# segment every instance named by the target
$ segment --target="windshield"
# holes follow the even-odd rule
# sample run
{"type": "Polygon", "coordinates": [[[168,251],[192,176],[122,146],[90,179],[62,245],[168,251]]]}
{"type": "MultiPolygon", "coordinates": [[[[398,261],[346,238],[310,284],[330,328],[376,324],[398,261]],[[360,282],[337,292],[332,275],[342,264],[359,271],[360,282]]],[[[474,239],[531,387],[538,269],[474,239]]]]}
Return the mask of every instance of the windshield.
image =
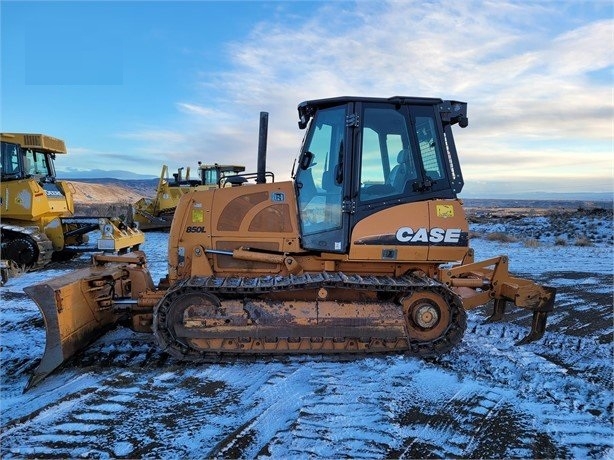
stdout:
{"type": "Polygon", "coordinates": [[[407,121],[402,112],[387,107],[365,107],[363,118],[362,149],[360,175],[360,200],[367,200],[378,199],[385,196],[402,194],[407,183],[417,178],[417,172],[411,147],[407,121]]]}

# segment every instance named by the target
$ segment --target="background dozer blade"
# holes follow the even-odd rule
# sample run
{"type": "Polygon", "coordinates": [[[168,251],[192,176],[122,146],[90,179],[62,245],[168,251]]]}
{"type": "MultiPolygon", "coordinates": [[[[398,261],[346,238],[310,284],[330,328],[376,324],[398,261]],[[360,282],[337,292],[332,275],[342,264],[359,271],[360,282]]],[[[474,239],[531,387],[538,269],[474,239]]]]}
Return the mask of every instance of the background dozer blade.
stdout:
{"type": "Polygon", "coordinates": [[[86,268],[55,278],[46,282],[24,288],[25,292],[34,300],[42,313],[46,329],[46,345],[42,359],[29,381],[26,390],[37,384],[61,364],[101,335],[118,320],[112,309],[112,296],[117,270],[86,268]]]}

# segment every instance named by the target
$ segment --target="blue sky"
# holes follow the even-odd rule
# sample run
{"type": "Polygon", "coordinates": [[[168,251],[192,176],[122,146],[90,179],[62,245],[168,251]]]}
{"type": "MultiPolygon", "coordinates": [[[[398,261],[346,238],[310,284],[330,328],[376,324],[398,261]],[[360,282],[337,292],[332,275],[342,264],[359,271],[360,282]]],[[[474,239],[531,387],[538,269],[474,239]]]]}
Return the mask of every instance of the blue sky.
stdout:
{"type": "Polygon", "coordinates": [[[492,195],[522,191],[551,191],[558,192],[611,191],[613,183],[613,117],[614,7],[611,1],[451,1],[204,2],[121,1],[89,2],[18,2],[0,1],[1,45],[0,128],[6,132],[43,132],[66,140],[70,154],[56,161],[60,177],[65,170],[123,170],[157,177],[162,167],[196,166],[197,161],[244,164],[248,170],[255,170],[259,111],[269,111],[269,166],[278,180],[287,179],[304,133],[297,128],[296,105],[303,100],[344,95],[387,96],[398,95],[438,97],[469,102],[469,128],[455,131],[468,194],[492,195]]]}

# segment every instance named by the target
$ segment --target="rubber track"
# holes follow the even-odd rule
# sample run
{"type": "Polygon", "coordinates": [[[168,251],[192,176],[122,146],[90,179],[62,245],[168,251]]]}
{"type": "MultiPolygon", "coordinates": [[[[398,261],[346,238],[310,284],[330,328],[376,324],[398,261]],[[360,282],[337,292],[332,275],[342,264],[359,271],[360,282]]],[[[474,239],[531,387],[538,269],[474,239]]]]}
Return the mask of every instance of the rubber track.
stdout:
{"type": "MultiPolygon", "coordinates": [[[[296,291],[309,289],[330,288],[360,290],[374,292],[408,294],[418,291],[427,291],[436,293],[443,297],[451,307],[451,326],[439,337],[431,341],[417,341],[407,337],[409,348],[407,354],[423,357],[434,357],[450,351],[463,337],[466,327],[466,313],[459,298],[443,284],[431,278],[408,275],[400,277],[348,274],[341,272],[323,272],[287,276],[237,277],[191,277],[176,283],[159,303],[154,312],[154,332],[161,346],[166,349],[171,347],[173,356],[181,356],[181,359],[198,362],[218,362],[226,360],[230,356],[237,357],[246,355],[233,354],[225,350],[222,357],[220,352],[202,352],[191,349],[187,350],[183,344],[176,342],[168,330],[158,325],[163,324],[174,299],[185,293],[202,292],[237,298],[259,296],[278,291],[296,291]]],[[[237,337],[228,337],[229,341],[237,337]]]]}

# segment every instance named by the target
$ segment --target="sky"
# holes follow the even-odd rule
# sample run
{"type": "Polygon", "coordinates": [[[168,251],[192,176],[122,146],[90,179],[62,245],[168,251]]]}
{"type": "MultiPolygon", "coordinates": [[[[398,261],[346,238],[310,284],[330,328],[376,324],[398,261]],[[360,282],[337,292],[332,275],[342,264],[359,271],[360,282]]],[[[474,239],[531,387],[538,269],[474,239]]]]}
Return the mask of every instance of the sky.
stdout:
{"type": "Polygon", "coordinates": [[[489,197],[530,192],[612,192],[614,164],[614,4],[609,0],[577,1],[344,1],[187,1],[18,2],[0,1],[1,46],[0,129],[4,132],[42,132],[65,140],[70,153],[55,160],[59,176],[88,175],[91,169],[99,176],[120,176],[122,171],[157,177],[164,163],[171,169],[205,163],[244,164],[249,172],[256,169],[259,111],[269,111],[268,167],[279,181],[288,179],[305,131],[298,130],[296,105],[305,100],[346,95],[384,97],[396,95],[434,97],[468,102],[469,128],[454,130],[468,196],[489,197]]]}

